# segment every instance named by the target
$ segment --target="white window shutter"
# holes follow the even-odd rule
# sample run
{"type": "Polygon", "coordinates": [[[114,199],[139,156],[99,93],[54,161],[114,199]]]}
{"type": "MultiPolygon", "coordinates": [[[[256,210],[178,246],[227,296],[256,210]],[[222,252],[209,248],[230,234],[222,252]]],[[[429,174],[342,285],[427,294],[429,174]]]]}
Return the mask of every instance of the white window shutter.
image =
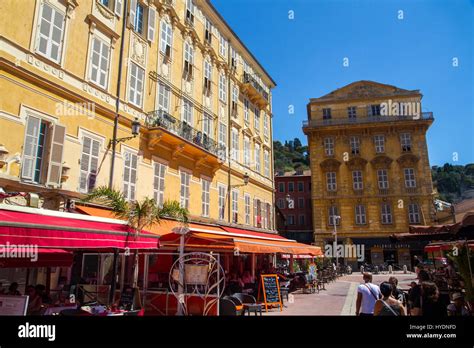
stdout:
{"type": "Polygon", "coordinates": [[[136,13],[137,4],[137,0],[131,0],[130,3],[129,19],[129,23],[134,29],[136,13]]]}
{"type": "Polygon", "coordinates": [[[25,136],[23,152],[22,165],[22,179],[33,180],[34,167],[35,157],[37,150],[38,137],[40,125],[40,119],[29,116],[28,119],[25,132],[25,136]]]}
{"type": "Polygon", "coordinates": [[[115,0],[115,14],[120,17],[122,14],[122,4],[123,0],[115,0]]]}
{"type": "Polygon", "coordinates": [[[155,25],[156,15],[156,11],[154,8],[150,7],[149,6],[148,13],[148,26],[147,37],[148,41],[153,42],[155,37],[155,25]]]}
{"type": "Polygon", "coordinates": [[[55,125],[53,131],[53,136],[52,136],[50,153],[48,173],[47,180],[47,185],[59,186],[61,182],[62,166],[63,152],[64,144],[66,133],[66,127],[59,125],[55,125]]]}

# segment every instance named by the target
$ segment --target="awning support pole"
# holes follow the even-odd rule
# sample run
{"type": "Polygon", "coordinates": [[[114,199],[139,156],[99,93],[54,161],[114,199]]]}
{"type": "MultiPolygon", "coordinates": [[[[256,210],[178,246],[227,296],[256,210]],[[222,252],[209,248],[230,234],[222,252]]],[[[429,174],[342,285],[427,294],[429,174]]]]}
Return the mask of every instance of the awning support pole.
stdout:
{"type": "Polygon", "coordinates": [[[114,249],[113,268],[112,278],[111,283],[111,288],[109,296],[109,304],[113,304],[114,302],[116,289],[118,270],[118,264],[119,254],[118,249],[114,249]]]}

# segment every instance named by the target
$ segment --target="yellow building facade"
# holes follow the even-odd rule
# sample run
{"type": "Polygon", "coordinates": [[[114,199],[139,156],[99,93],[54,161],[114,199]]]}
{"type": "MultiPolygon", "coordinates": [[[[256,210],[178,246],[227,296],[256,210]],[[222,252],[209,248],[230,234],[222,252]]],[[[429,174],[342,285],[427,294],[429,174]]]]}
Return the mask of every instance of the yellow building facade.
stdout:
{"type": "Polygon", "coordinates": [[[426,138],[426,133],[433,120],[432,113],[422,112],[421,103],[422,94],[417,90],[407,90],[370,81],[359,81],[343,87],[319,98],[311,99],[307,106],[308,120],[304,122],[303,129],[308,138],[312,177],[313,222],[315,244],[322,245],[334,242],[334,230],[336,229],[339,244],[365,245],[365,262],[376,264],[387,262],[410,266],[412,254],[423,253],[421,246],[390,242],[389,236],[395,233],[408,232],[409,226],[417,224],[428,225],[434,223],[433,191],[426,138]]]}
{"type": "Polygon", "coordinates": [[[112,184],[131,200],[153,196],[160,204],[167,200],[177,200],[189,210],[191,219],[202,222],[234,224],[265,231],[273,231],[273,205],[274,201],[271,90],[276,84],[208,0],[51,0],[21,1],[8,0],[0,2],[0,187],[7,192],[19,191],[38,194],[42,207],[63,210],[71,199],[79,199],[96,187],[109,184],[115,116],[118,110],[117,142],[112,184]],[[133,136],[133,125],[140,122],[139,135],[133,136]]]}

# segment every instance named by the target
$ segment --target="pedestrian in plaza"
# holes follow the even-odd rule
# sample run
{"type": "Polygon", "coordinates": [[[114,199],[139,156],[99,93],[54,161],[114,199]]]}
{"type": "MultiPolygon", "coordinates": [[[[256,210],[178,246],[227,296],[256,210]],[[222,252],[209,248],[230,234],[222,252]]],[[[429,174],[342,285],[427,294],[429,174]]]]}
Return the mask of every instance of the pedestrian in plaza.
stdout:
{"type": "Polygon", "coordinates": [[[420,269],[420,262],[421,264],[420,260],[419,260],[417,255],[414,256],[413,264],[415,271],[416,274],[418,274],[420,269]]]}
{"type": "Polygon", "coordinates": [[[401,302],[404,307],[406,307],[406,295],[398,286],[398,279],[395,277],[393,276],[389,278],[388,282],[391,284],[392,288],[392,296],[396,299],[401,302]]]}
{"type": "Polygon", "coordinates": [[[393,289],[393,285],[388,282],[384,282],[380,284],[380,290],[382,294],[382,298],[377,300],[374,307],[374,316],[404,316],[405,312],[404,308],[401,302],[392,296],[393,289]]]}
{"type": "Polygon", "coordinates": [[[447,307],[447,312],[448,316],[468,316],[471,314],[470,313],[467,307],[466,307],[463,295],[461,293],[457,292],[452,295],[452,299],[453,303],[449,304],[447,307]]]}
{"type": "Polygon", "coordinates": [[[419,307],[418,315],[419,315],[431,318],[442,318],[447,316],[446,305],[440,300],[438,287],[434,282],[426,281],[421,284],[421,296],[419,299],[419,303],[415,302],[415,308],[419,307]]]}
{"type": "Polygon", "coordinates": [[[421,285],[425,282],[429,282],[431,279],[429,273],[425,270],[420,270],[418,274],[418,284],[411,288],[409,294],[409,298],[408,298],[410,305],[410,314],[413,316],[417,316],[421,315],[421,307],[420,307],[422,303],[421,299],[422,295],[422,287],[421,285]]]}
{"type": "Polygon", "coordinates": [[[380,290],[378,286],[372,283],[372,274],[366,271],[363,275],[363,279],[364,283],[359,286],[357,292],[358,292],[356,304],[356,315],[363,316],[373,316],[375,304],[377,300],[381,298],[381,294],[380,290]]]}

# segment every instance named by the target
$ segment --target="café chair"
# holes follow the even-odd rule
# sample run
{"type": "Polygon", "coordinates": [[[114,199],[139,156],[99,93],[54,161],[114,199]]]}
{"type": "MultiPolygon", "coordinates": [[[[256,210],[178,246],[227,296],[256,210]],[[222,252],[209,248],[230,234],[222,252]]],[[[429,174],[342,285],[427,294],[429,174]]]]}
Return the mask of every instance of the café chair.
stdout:
{"type": "Polygon", "coordinates": [[[222,316],[237,316],[237,312],[236,307],[233,301],[230,300],[225,298],[223,298],[219,300],[219,315],[222,316]]]}
{"type": "Polygon", "coordinates": [[[232,296],[226,296],[223,298],[229,300],[234,303],[235,307],[236,307],[237,315],[242,315],[243,313],[243,304],[241,300],[236,297],[232,296]]]}

